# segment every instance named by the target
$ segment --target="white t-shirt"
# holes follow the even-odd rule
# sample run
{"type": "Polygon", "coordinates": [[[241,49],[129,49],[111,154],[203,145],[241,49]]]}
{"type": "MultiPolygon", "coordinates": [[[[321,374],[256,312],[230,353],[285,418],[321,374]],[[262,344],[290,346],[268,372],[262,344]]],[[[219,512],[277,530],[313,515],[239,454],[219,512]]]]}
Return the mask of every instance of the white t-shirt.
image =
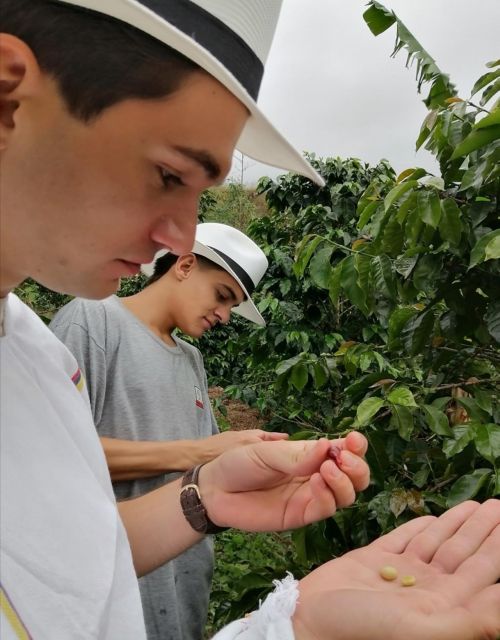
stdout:
{"type": "Polygon", "coordinates": [[[85,384],[75,359],[35,314],[11,293],[5,303],[4,336],[0,338],[1,408],[0,448],[0,534],[1,552],[0,635],[3,640],[32,637],[36,640],[142,640],[146,638],[137,582],[125,530],[119,517],[105,460],[93,423],[85,384]]]}

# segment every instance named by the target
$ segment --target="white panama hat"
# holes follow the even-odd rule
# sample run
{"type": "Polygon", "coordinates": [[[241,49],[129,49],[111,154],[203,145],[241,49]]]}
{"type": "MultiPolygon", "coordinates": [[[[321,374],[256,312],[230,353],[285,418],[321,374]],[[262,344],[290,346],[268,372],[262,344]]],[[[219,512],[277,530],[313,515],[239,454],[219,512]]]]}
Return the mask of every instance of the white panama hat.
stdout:
{"type": "MultiPolygon", "coordinates": [[[[202,223],[197,225],[194,245],[192,251],[195,254],[203,256],[220,266],[234,278],[241,287],[247,298],[239,305],[234,307],[232,311],[262,326],[266,324],[264,320],[251,299],[251,295],[263,276],[268,266],[268,260],[263,252],[254,241],[236,228],[220,223],[202,223]]],[[[154,261],[141,267],[143,273],[149,276],[153,275],[156,260],[169,252],[162,249],[155,257],[154,261]]]]}
{"type": "Polygon", "coordinates": [[[225,86],[249,110],[250,115],[237,144],[237,149],[255,160],[280,168],[301,174],[323,187],[324,182],[321,177],[294,147],[290,145],[260,111],[256,103],[264,70],[281,9],[282,0],[58,0],[62,2],[104,14],[129,24],[173,48],[205,70],[225,86]]]}

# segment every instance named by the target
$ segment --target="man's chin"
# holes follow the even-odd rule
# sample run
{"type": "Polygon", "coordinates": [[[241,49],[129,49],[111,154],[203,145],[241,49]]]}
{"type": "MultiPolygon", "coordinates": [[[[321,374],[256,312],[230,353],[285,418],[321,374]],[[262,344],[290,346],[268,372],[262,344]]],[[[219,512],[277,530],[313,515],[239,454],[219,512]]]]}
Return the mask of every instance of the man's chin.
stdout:
{"type": "Polygon", "coordinates": [[[62,294],[89,299],[103,299],[117,292],[120,286],[120,278],[109,279],[105,280],[96,278],[88,281],[70,282],[61,283],[55,282],[49,282],[38,280],[36,281],[51,290],[62,294]]]}

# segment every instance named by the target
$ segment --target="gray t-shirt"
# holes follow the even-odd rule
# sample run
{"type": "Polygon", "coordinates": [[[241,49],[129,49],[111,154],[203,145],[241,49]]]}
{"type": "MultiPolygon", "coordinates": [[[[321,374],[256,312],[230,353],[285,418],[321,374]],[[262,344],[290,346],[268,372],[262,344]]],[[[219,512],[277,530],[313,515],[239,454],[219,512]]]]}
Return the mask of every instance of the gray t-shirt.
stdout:
{"type": "MultiPolygon", "coordinates": [[[[129,311],[115,295],[103,301],[74,300],[60,310],[49,326],[74,354],[87,382],[95,424],[100,436],[132,440],[167,440],[204,438],[218,432],[208,396],[206,375],[199,350],[175,336],[176,347],[168,346],[129,311]]],[[[139,580],[141,595],[149,640],[201,640],[206,619],[213,566],[213,547],[209,536],[175,559],[139,580]]],[[[156,477],[114,483],[115,496],[120,499],[141,495],[175,478],[180,474],[164,474],[156,477]]]]}

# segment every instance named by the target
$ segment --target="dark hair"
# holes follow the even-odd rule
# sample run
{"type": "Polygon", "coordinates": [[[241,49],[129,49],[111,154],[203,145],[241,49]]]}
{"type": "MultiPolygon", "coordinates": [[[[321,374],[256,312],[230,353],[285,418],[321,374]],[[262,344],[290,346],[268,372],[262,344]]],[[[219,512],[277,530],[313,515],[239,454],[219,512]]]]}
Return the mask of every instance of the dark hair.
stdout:
{"type": "MultiPolygon", "coordinates": [[[[145,287],[155,282],[165,275],[176,262],[179,256],[169,252],[163,256],[156,260],[153,274],[146,282],[145,287]]],[[[203,256],[196,253],[197,262],[201,269],[215,269],[225,271],[223,267],[203,256]]]]}
{"type": "Polygon", "coordinates": [[[25,42],[32,50],[42,70],[56,79],[70,113],[83,121],[88,121],[97,116],[105,109],[126,98],[136,98],[151,99],[166,96],[175,91],[188,76],[195,71],[202,71],[196,64],[178,52],[134,27],[105,15],[85,9],[49,0],[1,0],[0,31],[12,34],[25,42]]]}

